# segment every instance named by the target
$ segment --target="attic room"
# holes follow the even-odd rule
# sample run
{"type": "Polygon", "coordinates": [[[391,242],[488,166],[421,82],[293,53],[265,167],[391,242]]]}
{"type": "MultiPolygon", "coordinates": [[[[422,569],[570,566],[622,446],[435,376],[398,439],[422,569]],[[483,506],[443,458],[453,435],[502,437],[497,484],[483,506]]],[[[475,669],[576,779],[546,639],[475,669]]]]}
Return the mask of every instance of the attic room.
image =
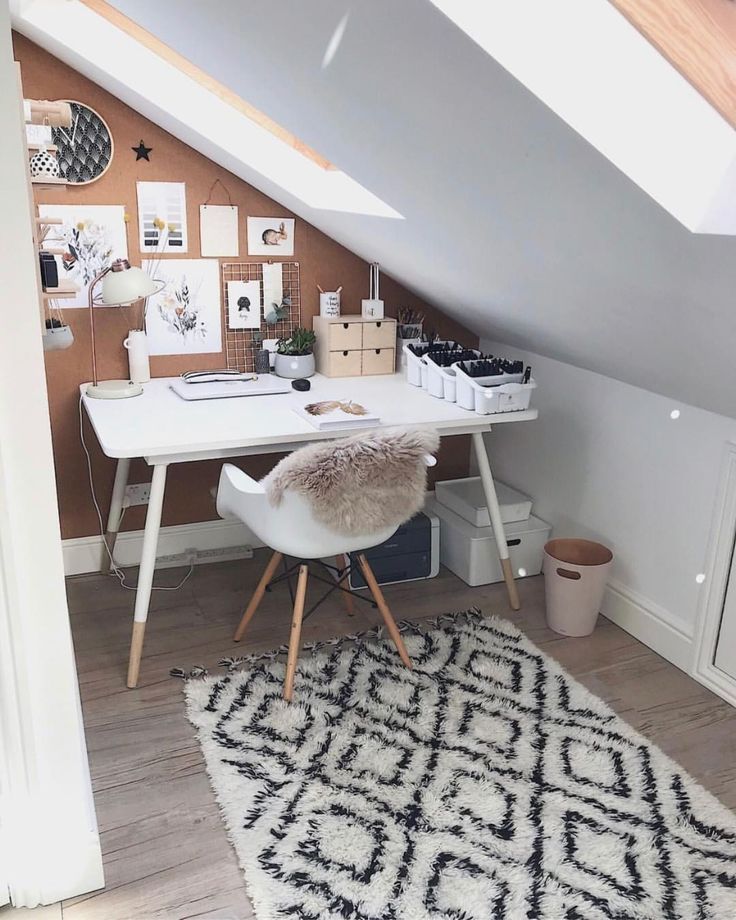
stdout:
{"type": "Polygon", "coordinates": [[[231,0],[11,0],[0,4],[4,321],[0,345],[0,920],[276,920],[732,920],[736,915],[736,377],[736,5],[730,0],[495,0],[315,0],[267,5],[231,0]]]}

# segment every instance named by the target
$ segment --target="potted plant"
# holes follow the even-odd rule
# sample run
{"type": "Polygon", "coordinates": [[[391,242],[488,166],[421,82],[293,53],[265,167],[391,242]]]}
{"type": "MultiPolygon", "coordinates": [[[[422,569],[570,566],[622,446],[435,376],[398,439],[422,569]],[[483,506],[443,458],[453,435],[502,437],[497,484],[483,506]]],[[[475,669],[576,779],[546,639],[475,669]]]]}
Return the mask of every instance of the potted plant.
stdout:
{"type": "Polygon", "coordinates": [[[72,330],[70,326],[65,324],[59,319],[51,317],[45,320],[45,334],[43,337],[43,347],[45,351],[58,350],[62,350],[71,346],[74,342],[74,338],[72,330]]]}
{"type": "Polygon", "coordinates": [[[289,338],[281,338],[277,342],[274,370],[277,376],[288,378],[303,378],[312,376],[315,372],[315,361],[313,349],[316,338],[314,332],[303,327],[299,327],[291,331],[289,338]]]}

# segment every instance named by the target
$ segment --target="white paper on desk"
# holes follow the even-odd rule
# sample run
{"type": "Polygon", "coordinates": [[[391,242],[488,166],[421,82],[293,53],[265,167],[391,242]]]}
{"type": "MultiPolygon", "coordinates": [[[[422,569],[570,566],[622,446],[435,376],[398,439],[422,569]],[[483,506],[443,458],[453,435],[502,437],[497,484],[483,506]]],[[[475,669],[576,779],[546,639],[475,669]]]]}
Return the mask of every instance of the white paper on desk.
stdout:
{"type": "Polygon", "coordinates": [[[263,281],[263,294],[264,314],[268,315],[273,304],[281,305],[283,298],[283,267],[281,263],[263,263],[262,267],[263,281]]]}
{"type": "Polygon", "coordinates": [[[206,257],[220,257],[239,256],[238,223],[238,206],[232,206],[210,205],[200,205],[200,228],[201,256],[206,257]]]}
{"type": "Polygon", "coordinates": [[[137,186],[138,216],[139,226],[139,245],[141,253],[167,252],[172,253],[187,253],[188,249],[185,184],[181,182],[156,182],[138,181],[137,186]],[[163,229],[155,225],[161,221],[166,225],[163,229]]]}

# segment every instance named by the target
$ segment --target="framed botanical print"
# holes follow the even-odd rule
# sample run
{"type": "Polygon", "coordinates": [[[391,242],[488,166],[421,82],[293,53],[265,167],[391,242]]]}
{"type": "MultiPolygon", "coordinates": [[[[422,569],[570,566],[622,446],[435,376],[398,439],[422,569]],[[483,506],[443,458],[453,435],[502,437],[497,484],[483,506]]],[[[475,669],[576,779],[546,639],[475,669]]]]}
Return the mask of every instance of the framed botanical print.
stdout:
{"type": "Polygon", "coordinates": [[[63,100],[69,102],[72,113],[72,122],[70,127],[56,127],[52,129],[52,143],[57,146],[57,156],[61,177],[71,184],[87,184],[95,181],[103,175],[111,164],[114,146],[111,131],[101,115],[85,104],[70,100],[63,100]]]}

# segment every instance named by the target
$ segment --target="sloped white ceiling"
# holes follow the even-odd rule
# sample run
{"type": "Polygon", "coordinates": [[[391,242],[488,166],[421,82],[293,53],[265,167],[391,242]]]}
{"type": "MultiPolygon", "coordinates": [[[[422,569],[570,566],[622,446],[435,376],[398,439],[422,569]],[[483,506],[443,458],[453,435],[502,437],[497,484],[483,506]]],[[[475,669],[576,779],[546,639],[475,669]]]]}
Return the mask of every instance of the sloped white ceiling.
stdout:
{"type": "MultiPolygon", "coordinates": [[[[271,4],[226,0],[183,4],[178,0],[114,0],[113,5],[308,143],[403,216],[403,221],[308,208],[249,169],[247,148],[240,164],[229,158],[223,163],[361,255],[381,262],[385,270],[484,337],[522,347],[717,412],[736,417],[736,238],[692,235],[513,78],[427,0],[283,0],[271,4]],[[321,65],[332,36],[347,13],[344,35],[327,68],[321,65]]],[[[28,35],[84,72],[84,62],[36,30],[28,35]]],[[[126,99],[146,114],[156,110],[156,86],[151,84],[149,101],[126,99]]],[[[115,93],[116,84],[98,70],[87,74],[115,93]]],[[[203,152],[221,161],[204,143],[203,152]]],[[[158,122],[177,133],[161,116],[158,122]]]]}

